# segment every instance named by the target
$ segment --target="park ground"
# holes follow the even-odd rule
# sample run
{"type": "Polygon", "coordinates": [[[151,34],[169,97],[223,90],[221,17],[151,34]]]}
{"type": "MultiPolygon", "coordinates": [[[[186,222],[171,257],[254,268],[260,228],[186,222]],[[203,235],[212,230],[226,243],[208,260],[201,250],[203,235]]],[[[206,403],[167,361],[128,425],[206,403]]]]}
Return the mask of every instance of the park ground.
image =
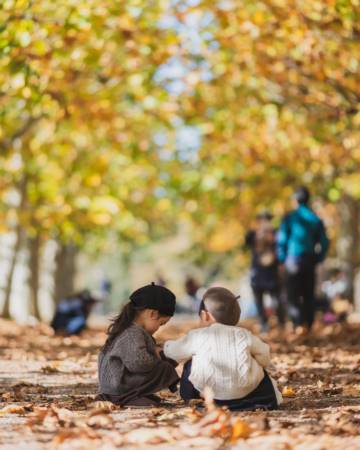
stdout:
{"type": "MultiPolygon", "coordinates": [[[[175,394],[162,394],[172,407],[133,410],[121,408],[112,409],[108,403],[94,403],[97,387],[96,363],[98,351],[105,339],[104,329],[88,330],[80,337],[54,337],[47,326],[23,326],[7,321],[0,322],[0,449],[16,450],[110,449],[114,448],[161,449],[246,449],[307,450],[338,449],[354,450],[360,448],[360,325],[335,325],[317,328],[311,340],[289,335],[285,338],[272,331],[267,338],[272,348],[273,364],[271,372],[288,395],[279,411],[230,414],[223,411],[197,412],[191,407],[185,407],[175,394]]],[[[159,340],[178,336],[194,325],[188,322],[172,322],[160,333],[159,340]]]]}

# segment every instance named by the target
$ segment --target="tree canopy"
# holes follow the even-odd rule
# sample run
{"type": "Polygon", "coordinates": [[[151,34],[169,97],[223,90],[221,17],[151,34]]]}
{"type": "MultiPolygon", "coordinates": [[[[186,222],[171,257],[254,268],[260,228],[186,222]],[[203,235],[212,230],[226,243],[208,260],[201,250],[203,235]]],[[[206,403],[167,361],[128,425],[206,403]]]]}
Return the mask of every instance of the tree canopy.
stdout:
{"type": "Polygon", "coordinates": [[[47,0],[4,0],[0,7],[0,220],[2,231],[17,230],[29,238],[54,239],[83,246],[91,237],[99,248],[105,243],[109,232],[115,234],[120,241],[140,244],[174,230],[181,220],[192,224],[194,249],[199,253],[223,255],[241,246],[245,229],[258,209],[268,207],[280,216],[285,210],[294,184],[308,184],[316,195],[333,203],[327,208],[336,223],[336,205],[345,197],[359,205],[360,125],[360,5],[358,0],[241,0],[212,1],[208,0],[167,1],[63,0],[61,4],[47,0]]]}

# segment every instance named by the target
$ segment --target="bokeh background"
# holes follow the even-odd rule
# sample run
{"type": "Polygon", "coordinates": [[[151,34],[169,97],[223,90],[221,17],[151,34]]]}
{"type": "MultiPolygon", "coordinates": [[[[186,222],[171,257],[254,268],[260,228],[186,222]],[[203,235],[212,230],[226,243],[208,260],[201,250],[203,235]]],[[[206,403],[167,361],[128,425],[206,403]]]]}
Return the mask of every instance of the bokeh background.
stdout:
{"type": "Polygon", "coordinates": [[[60,0],[2,0],[0,7],[0,302],[3,316],[25,321],[51,318],[56,302],[84,286],[98,292],[109,281],[113,291],[97,312],[116,311],[132,289],[153,280],[164,280],[181,298],[186,276],[193,275],[201,286],[219,282],[248,296],[247,275],[249,256],[244,249],[244,236],[257,213],[265,208],[273,212],[275,226],[291,205],[291,196],[295,186],[305,184],[312,190],[314,208],[325,221],[331,241],[331,253],[322,272],[340,267],[348,280],[347,298],[359,306],[360,292],[356,279],[360,260],[360,4],[358,0],[149,0],[60,0]]]}

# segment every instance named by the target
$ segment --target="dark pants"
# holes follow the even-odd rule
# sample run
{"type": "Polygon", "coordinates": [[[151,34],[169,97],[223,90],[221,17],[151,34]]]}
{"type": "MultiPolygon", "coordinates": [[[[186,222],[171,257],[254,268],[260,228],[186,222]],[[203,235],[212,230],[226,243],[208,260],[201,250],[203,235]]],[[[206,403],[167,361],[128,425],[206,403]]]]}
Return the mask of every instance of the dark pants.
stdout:
{"type": "Polygon", "coordinates": [[[264,305],[264,296],[267,292],[270,296],[275,307],[276,313],[279,325],[283,326],[285,323],[285,313],[283,304],[280,293],[278,289],[266,289],[258,287],[253,285],[252,288],[257,309],[262,325],[265,326],[268,321],[265,310],[264,305]]]}
{"type": "MultiPolygon", "coordinates": [[[[259,409],[278,409],[278,406],[275,392],[272,383],[268,374],[264,371],[265,374],[263,379],[257,388],[249,394],[241,399],[223,400],[215,400],[215,403],[220,406],[225,406],[234,411],[249,411],[259,409]]],[[[184,401],[188,401],[192,399],[200,399],[200,393],[193,385],[189,379],[192,362],[190,359],[184,366],[184,367],[180,382],[180,396],[184,401]]]]}
{"type": "Polygon", "coordinates": [[[293,323],[297,326],[306,324],[310,329],[313,323],[314,319],[316,305],[314,296],[315,284],[315,268],[314,264],[309,264],[302,267],[295,273],[287,273],[286,287],[287,289],[287,297],[289,305],[289,314],[293,323]]]}

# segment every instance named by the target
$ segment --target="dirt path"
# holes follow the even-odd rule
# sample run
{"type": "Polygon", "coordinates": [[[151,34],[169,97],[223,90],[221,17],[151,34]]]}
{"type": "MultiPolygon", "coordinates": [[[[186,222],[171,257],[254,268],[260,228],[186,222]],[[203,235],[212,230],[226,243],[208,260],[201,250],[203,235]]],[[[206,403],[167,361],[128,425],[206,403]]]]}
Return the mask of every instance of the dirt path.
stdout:
{"type": "MultiPolygon", "coordinates": [[[[221,426],[203,427],[204,432],[190,424],[197,419],[191,408],[183,406],[176,396],[164,393],[164,397],[174,405],[171,409],[155,408],[148,410],[110,409],[108,404],[94,404],[96,389],[96,361],[98,350],[104,340],[103,331],[88,331],[82,337],[63,338],[51,336],[46,326],[33,328],[21,326],[0,320],[0,449],[40,449],[102,449],[123,448],[180,449],[184,448],[223,449],[294,449],[313,450],[346,448],[346,450],[360,449],[360,326],[353,325],[345,328],[331,327],[321,329],[311,341],[306,343],[297,338],[283,340],[273,332],[268,338],[272,348],[274,366],[272,373],[279,381],[281,388],[287,386],[296,393],[294,398],[289,398],[279,411],[234,414],[230,417],[225,415],[221,426]],[[242,426],[248,424],[249,428],[238,433],[242,437],[228,441],[229,422],[242,426]]],[[[174,337],[186,331],[192,324],[177,324],[167,326],[160,338],[174,337]]]]}

